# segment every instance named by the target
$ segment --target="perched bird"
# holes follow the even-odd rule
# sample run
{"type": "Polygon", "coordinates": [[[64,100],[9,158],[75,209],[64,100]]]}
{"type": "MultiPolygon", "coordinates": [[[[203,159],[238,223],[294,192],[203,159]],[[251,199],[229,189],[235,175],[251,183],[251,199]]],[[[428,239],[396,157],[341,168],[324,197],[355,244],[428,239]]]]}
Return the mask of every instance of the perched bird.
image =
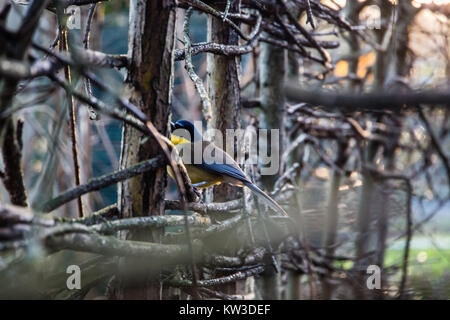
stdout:
{"type": "MultiPolygon", "coordinates": [[[[228,183],[232,185],[242,187],[246,186],[250,189],[276,211],[287,217],[285,210],[268,195],[255,185],[241,169],[235,160],[223,150],[211,142],[203,140],[201,135],[191,122],[184,120],[180,120],[171,124],[171,131],[181,132],[186,134],[176,135],[172,133],[171,138],[171,142],[176,146],[179,151],[182,158],[188,174],[194,187],[200,188],[204,188],[223,183],[228,183]],[[187,154],[183,154],[184,151],[190,152],[190,161],[185,161],[187,154]],[[202,152],[200,157],[198,152],[202,152]],[[183,129],[182,131],[177,129],[183,129]]],[[[168,173],[173,178],[174,176],[172,170],[168,166],[168,173]]]]}

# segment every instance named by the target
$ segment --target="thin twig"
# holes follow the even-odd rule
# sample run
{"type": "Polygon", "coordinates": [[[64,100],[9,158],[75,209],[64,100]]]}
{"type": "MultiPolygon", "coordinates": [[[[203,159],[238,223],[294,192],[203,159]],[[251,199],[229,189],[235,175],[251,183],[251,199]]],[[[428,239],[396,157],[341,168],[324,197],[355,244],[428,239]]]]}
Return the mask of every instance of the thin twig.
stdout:
{"type": "MultiPolygon", "coordinates": [[[[231,211],[240,209],[242,205],[241,200],[237,199],[238,200],[233,200],[226,202],[220,203],[214,202],[216,203],[206,203],[208,204],[203,203],[193,202],[187,203],[187,210],[195,211],[203,215],[207,215],[217,213],[228,213],[231,211]]],[[[165,200],[165,210],[181,210],[183,209],[181,201],[176,200],[165,200]]]]}
{"type": "Polygon", "coordinates": [[[442,162],[446,171],[448,184],[450,185],[450,164],[449,159],[444,152],[434,131],[430,124],[430,123],[421,107],[417,108],[419,115],[420,119],[421,119],[425,126],[426,130],[427,130],[430,137],[431,143],[441,159],[442,162]]]}
{"type": "Polygon", "coordinates": [[[231,6],[234,0],[226,0],[226,5],[222,20],[224,21],[226,20],[231,6]]]}
{"type": "MultiPolygon", "coordinates": [[[[83,46],[85,50],[89,49],[90,34],[92,21],[95,11],[97,3],[94,3],[90,5],[88,14],[86,22],[86,26],[85,31],[83,42],[83,46]]],[[[91,80],[87,78],[85,79],[85,83],[86,93],[90,96],[92,96],[92,87],[91,80]]],[[[88,106],[89,116],[90,120],[99,120],[98,116],[95,111],[91,106],[88,106]]]]}
{"type": "Polygon", "coordinates": [[[322,56],[324,65],[327,69],[331,69],[331,58],[329,54],[321,47],[317,41],[313,38],[309,32],[304,29],[294,16],[290,10],[289,6],[286,4],[286,0],[279,0],[279,4],[280,2],[284,7],[286,9],[286,13],[289,19],[300,32],[317,50],[321,56],[322,56]]]}
{"type": "Polygon", "coordinates": [[[315,25],[313,16],[311,6],[310,0],[305,0],[307,8],[306,10],[307,14],[307,23],[309,22],[312,28],[315,29],[315,25]]]}
{"type": "MultiPolygon", "coordinates": [[[[67,99],[69,112],[69,118],[70,134],[72,145],[72,154],[74,169],[75,183],[78,187],[81,183],[81,175],[79,162],[78,157],[77,137],[76,120],[76,115],[74,107],[75,102],[73,97],[70,93],[66,92],[67,99]]],[[[59,46],[60,51],[68,52],[68,31],[66,26],[59,24],[60,32],[60,39],[59,46]]],[[[72,85],[71,72],[70,65],[65,65],[64,70],[65,78],[69,85],[72,85]]],[[[81,196],[77,199],[78,207],[79,217],[84,217],[84,208],[81,196]]]]}
{"type": "Polygon", "coordinates": [[[399,291],[399,298],[404,298],[406,282],[407,282],[408,270],[409,255],[410,251],[410,245],[413,231],[412,230],[412,186],[410,180],[406,178],[407,196],[406,224],[407,234],[405,245],[403,257],[402,274],[399,291]]]}
{"type": "Polygon", "coordinates": [[[189,30],[190,22],[190,17],[193,11],[193,7],[187,9],[185,13],[184,26],[184,42],[185,63],[185,67],[191,79],[194,83],[202,102],[203,116],[208,123],[212,116],[212,109],[211,102],[209,98],[205,88],[202,80],[195,72],[192,64],[191,51],[191,42],[189,30]]]}
{"type": "MultiPolygon", "coordinates": [[[[253,269],[245,271],[241,271],[228,276],[213,279],[203,280],[199,280],[197,284],[198,286],[203,287],[214,286],[234,282],[253,276],[260,274],[264,271],[264,267],[258,266],[253,269]]],[[[166,284],[173,287],[189,287],[194,286],[192,282],[188,280],[183,280],[170,280],[163,282],[166,284]]]]}
{"type": "Polygon", "coordinates": [[[250,40],[250,38],[242,32],[242,30],[232,21],[229,18],[225,17],[224,19],[224,15],[223,13],[216,10],[210,6],[203,2],[198,0],[180,0],[180,2],[185,3],[199,10],[212,15],[222,20],[226,23],[239,34],[239,36],[248,41],[250,40]]]}

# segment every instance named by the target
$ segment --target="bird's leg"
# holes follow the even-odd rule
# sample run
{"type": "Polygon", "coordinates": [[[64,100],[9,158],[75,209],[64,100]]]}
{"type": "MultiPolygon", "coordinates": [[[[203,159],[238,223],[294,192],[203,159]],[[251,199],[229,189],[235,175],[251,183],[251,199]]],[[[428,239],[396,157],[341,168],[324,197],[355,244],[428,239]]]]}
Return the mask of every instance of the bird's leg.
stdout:
{"type": "Polygon", "coordinates": [[[210,216],[209,216],[211,223],[211,224],[216,225],[218,225],[223,224],[215,218],[216,217],[210,216]]]}
{"type": "Polygon", "coordinates": [[[280,271],[280,269],[278,263],[274,254],[272,252],[271,255],[271,261],[272,265],[274,268],[276,273],[279,273],[280,271]]]}
{"type": "Polygon", "coordinates": [[[202,199],[202,195],[200,191],[194,186],[193,185],[193,190],[195,194],[199,197],[201,203],[203,202],[202,199]]]}

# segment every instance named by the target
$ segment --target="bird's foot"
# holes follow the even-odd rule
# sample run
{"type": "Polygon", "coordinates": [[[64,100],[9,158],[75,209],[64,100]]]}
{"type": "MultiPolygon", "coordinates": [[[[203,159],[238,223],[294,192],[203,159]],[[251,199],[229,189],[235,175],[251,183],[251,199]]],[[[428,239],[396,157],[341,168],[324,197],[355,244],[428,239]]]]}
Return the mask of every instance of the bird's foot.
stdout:
{"type": "Polygon", "coordinates": [[[193,190],[195,194],[196,194],[199,199],[199,202],[202,203],[203,203],[202,198],[202,193],[197,189],[199,188],[193,187],[193,190]]]}
{"type": "Polygon", "coordinates": [[[222,224],[222,223],[212,216],[209,216],[210,220],[212,225],[221,224],[222,224]]]}
{"type": "Polygon", "coordinates": [[[271,257],[271,262],[274,269],[276,273],[280,273],[280,269],[277,261],[275,255],[272,254],[271,257]]]}

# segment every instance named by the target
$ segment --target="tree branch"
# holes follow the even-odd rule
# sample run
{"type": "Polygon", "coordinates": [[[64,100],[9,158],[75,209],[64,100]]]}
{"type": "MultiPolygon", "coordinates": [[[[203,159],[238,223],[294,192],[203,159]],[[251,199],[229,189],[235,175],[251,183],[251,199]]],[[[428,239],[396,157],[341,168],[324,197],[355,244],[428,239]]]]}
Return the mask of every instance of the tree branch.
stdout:
{"type": "Polygon", "coordinates": [[[52,211],[64,204],[80,196],[89,192],[94,191],[138,175],[142,173],[160,168],[165,162],[162,156],[158,156],[151,159],[137,164],[129,168],[111,173],[97,178],[92,179],[87,183],[66,191],[60,195],[44,203],[40,209],[43,212],[47,213],[52,211]]]}
{"type": "MultiPolygon", "coordinates": [[[[220,203],[207,203],[209,204],[192,202],[185,204],[187,205],[186,209],[188,210],[195,211],[203,215],[207,215],[213,213],[219,213],[228,212],[234,210],[240,209],[242,206],[241,199],[220,203]]],[[[182,204],[177,200],[165,200],[165,210],[182,210],[182,204]]]]}
{"type": "Polygon", "coordinates": [[[397,109],[405,106],[414,107],[421,104],[450,106],[450,92],[446,91],[414,91],[407,93],[388,93],[384,92],[363,94],[337,94],[320,90],[305,90],[291,86],[285,86],[286,97],[292,101],[309,103],[315,105],[319,105],[332,108],[339,108],[359,110],[386,110],[397,109]]]}
{"type": "MultiPolygon", "coordinates": [[[[238,281],[239,280],[245,279],[252,276],[258,275],[264,271],[264,267],[258,266],[252,269],[245,271],[241,271],[228,276],[213,279],[203,280],[197,280],[197,286],[204,287],[221,285],[224,284],[238,281]]],[[[171,280],[165,281],[166,284],[173,287],[189,287],[193,285],[191,281],[189,280],[175,279],[177,280],[171,280]]]]}

